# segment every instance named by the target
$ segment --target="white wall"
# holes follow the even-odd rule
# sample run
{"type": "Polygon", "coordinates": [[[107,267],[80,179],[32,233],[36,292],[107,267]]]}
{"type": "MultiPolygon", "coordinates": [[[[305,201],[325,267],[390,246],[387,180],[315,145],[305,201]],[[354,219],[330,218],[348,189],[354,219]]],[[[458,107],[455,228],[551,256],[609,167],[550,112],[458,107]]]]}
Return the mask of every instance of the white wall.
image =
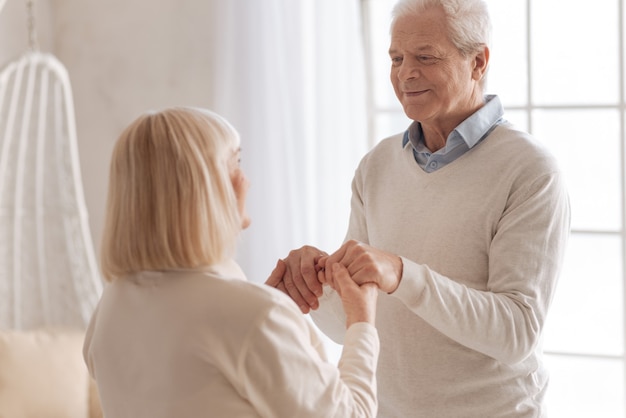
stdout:
{"type": "MultiPolygon", "coordinates": [[[[55,55],[67,68],[73,88],[80,159],[84,190],[94,247],[98,251],[103,221],[110,153],[120,131],[142,111],[173,105],[193,105],[211,107],[209,77],[213,63],[211,48],[211,1],[169,0],[35,0],[36,24],[40,49],[55,55]]],[[[27,50],[26,0],[8,0],[0,14],[0,67],[27,50]]]]}

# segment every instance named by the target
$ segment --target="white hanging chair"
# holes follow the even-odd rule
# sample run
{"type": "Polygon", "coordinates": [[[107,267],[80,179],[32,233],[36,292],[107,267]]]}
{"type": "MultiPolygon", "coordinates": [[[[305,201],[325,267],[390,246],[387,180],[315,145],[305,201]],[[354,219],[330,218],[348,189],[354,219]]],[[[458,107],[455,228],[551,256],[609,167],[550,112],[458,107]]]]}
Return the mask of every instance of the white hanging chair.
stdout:
{"type": "Polygon", "coordinates": [[[0,74],[0,329],[29,329],[41,327],[85,327],[103,289],[93,250],[80,172],[71,87],[66,69],[54,56],[32,50],[6,66],[0,74]]]}

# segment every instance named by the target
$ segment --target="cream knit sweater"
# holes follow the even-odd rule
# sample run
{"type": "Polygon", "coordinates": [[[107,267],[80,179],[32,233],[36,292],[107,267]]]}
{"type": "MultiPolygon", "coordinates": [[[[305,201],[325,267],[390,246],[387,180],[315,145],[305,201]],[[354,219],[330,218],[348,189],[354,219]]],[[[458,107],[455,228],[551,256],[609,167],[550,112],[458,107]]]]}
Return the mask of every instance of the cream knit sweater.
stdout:
{"type": "MultiPolygon", "coordinates": [[[[428,175],[414,161],[410,144],[403,148],[401,134],[384,140],[362,159],[354,177],[351,216],[347,239],[355,239],[403,257],[404,267],[400,287],[391,295],[379,298],[377,325],[381,341],[381,351],[378,370],[379,417],[481,418],[546,416],[543,401],[548,377],[541,360],[541,333],[555,289],[569,233],[569,204],[563,177],[550,153],[533,138],[506,123],[497,127],[485,140],[454,162],[428,175]]],[[[344,320],[338,298],[327,288],[320,309],[312,315],[319,327],[338,342],[342,341],[344,320]]]]}
{"type": "Polygon", "coordinates": [[[348,329],[339,367],[327,361],[317,332],[291,299],[279,291],[268,286],[247,282],[238,265],[231,261],[222,264],[200,269],[143,272],[108,283],[87,330],[84,346],[84,357],[90,373],[96,380],[105,416],[109,418],[259,418],[321,418],[368,418],[375,415],[377,406],[375,372],[380,343],[375,328],[369,323],[354,323],[348,329]]]}

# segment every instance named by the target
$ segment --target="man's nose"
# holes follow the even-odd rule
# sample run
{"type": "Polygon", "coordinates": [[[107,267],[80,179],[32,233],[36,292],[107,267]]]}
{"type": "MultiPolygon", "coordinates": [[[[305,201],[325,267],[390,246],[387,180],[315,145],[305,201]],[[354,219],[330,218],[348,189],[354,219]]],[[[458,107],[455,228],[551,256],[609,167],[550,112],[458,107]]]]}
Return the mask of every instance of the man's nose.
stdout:
{"type": "Polygon", "coordinates": [[[419,68],[415,60],[409,59],[404,59],[400,65],[397,73],[398,79],[402,81],[411,79],[419,77],[420,73],[419,68]]]}

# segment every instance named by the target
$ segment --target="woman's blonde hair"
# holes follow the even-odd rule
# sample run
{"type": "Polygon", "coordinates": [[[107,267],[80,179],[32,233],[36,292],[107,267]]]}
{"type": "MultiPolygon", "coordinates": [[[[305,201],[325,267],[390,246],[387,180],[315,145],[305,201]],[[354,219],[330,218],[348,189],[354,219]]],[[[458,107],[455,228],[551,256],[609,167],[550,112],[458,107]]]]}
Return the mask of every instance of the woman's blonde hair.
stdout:
{"type": "Polygon", "coordinates": [[[178,107],[142,115],[123,131],[114,148],[111,162],[106,217],[101,249],[101,266],[105,279],[109,281],[144,270],[162,270],[178,268],[192,268],[215,264],[233,254],[241,225],[236,199],[230,177],[229,164],[239,146],[239,134],[225,119],[208,110],[192,108],[178,107]]]}

